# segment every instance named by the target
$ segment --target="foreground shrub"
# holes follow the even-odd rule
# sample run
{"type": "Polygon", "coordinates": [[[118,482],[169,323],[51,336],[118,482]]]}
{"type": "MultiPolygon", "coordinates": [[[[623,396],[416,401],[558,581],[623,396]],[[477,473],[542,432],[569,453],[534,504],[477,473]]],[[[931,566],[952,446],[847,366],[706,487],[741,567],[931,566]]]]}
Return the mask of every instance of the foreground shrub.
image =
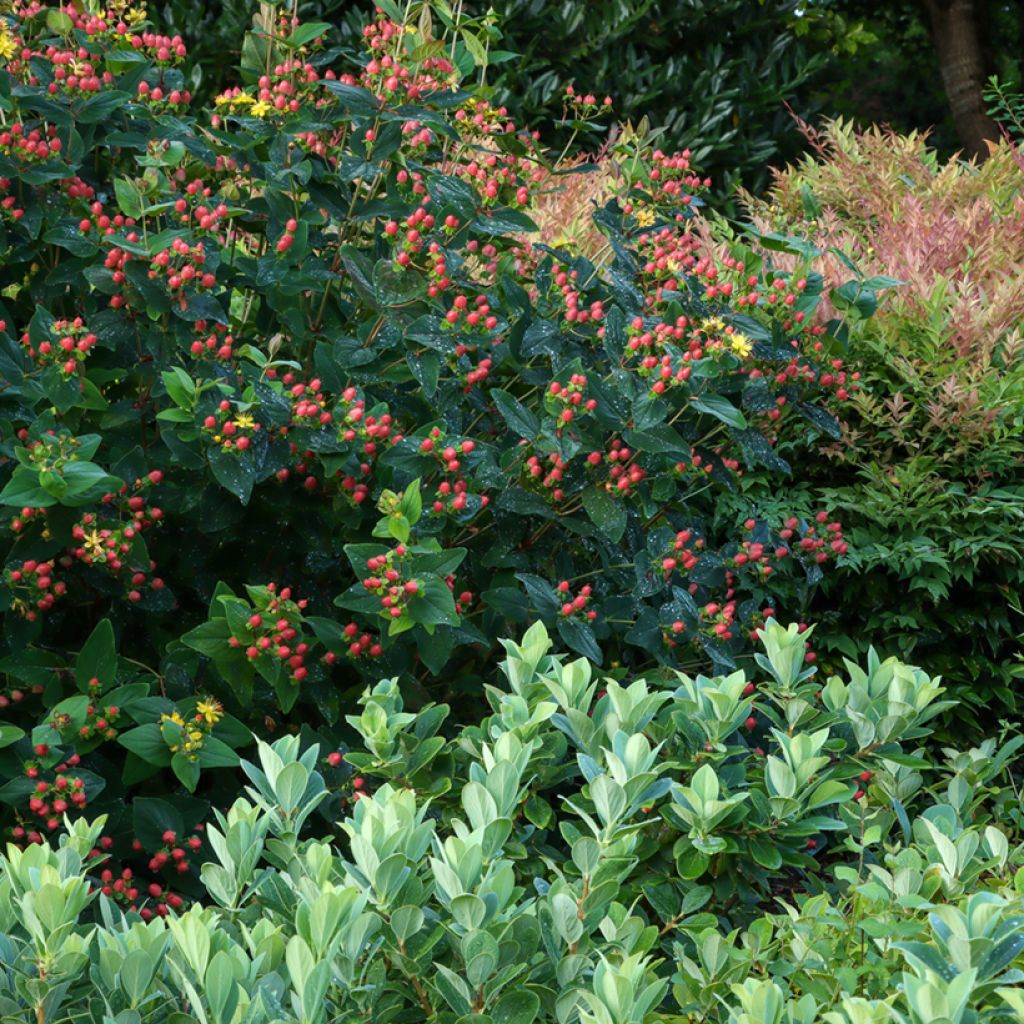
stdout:
{"type": "Polygon", "coordinates": [[[1021,740],[947,754],[940,768],[914,752],[945,703],[939,682],[917,669],[874,655],[823,683],[804,663],[804,636],[773,621],[766,626],[755,675],[597,678],[589,662],[553,655],[543,626],[533,626],[520,644],[507,643],[503,685],[488,688],[489,718],[444,737],[445,705],[406,712],[395,679],[368,689],[351,721],[361,740],[342,760],[290,737],[259,746],[258,763],[246,763],[247,790],[210,828],[202,877],[209,906],[169,903],[95,848],[105,823],[77,821],[56,851],[45,845],[7,848],[0,876],[0,1011],[6,1019],[49,1021],[410,1021],[617,1024],[698,1019],[732,1024],[1019,1021],[1022,888],[1019,800],[1000,780],[1021,740]],[[342,813],[338,842],[306,837],[314,820],[342,813]],[[344,765],[361,774],[351,804],[337,798],[344,765]]]}
{"type": "MultiPolygon", "coordinates": [[[[531,208],[560,175],[534,138],[460,84],[486,58],[441,5],[411,4],[402,24],[381,13],[365,32],[366,54],[349,64],[317,42],[328,26],[268,18],[243,42],[241,80],[205,110],[191,107],[181,39],[159,35],[140,10],[19,7],[2,21],[7,64],[0,74],[0,184],[3,188],[0,425],[0,602],[5,644],[0,763],[8,825],[18,840],[60,827],[64,803],[111,814],[111,841],[142,843],[151,858],[170,854],[143,812],[125,810],[140,782],[151,796],[185,787],[209,801],[182,804],[189,829],[234,786],[231,770],[252,728],[269,737],[311,723],[335,730],[366,680],[396,674],[415,702],[444,696],[476,708],[491,639],[539,616],[576,652],[627,664],[731,665],[748,647],[750,634],[779,608],[798,616],[810,589],[846,547],[840,523],[819,506],[796,516],[777,495],[790,449],[839,430],[834,416],[857,387],[842,368],[833,325],[813,322],[822,279],[808,268],[777,273],[768,253],[743,248],[716,260],[693,228],[705,185],[685,153],[665,154],[643,133],[625,133],[611,150],[621,170],[594,219],[605,253],[593,260],[564,246],[531,245],[531,208]],[[717,495],[740,487],[742,510],[722,521],[717,495]]],[[[567,90],[573,130],[591,132],[607,104],[567,90]]]]}
{"type": "MultiPolygon", "coordinates": [[[[748,201],[756,224],[763,230],[805,234],[819,251],[826,283],[833,285],[822,306],[826,316],[829,304],[873,306],[843,286],[851,257],[866,273],[900,278],[866,328],[857,330],[851,343],[865,382],[845,413],[842,439],[821,449],[829,460],[799,459],[796,477],[825,488],[834,507],[842,508],[852,546],[839,571],[831,576],[815,614],[823,620],[818,642],[853,655],[872,643],[889,652],[909,651],[941,673],[962,703],[958,721],[978,725],[1019,708],[1020,639],[1024,620],[1018,597],[1024,587],[1024,366],[1020,327],[1024,314],[1024,271],[1017,256],[1024,234],[1024,183],[1019,154],[1004,143],[979,167],[954,161],[942,164],[920,136],[902,137],[876,130],[859,135],[837,123],[813,138],[820,155],[780,174],[770,195],[748,201]]],[[[793,266],[807,256],[790,255],[793,266]]]]}

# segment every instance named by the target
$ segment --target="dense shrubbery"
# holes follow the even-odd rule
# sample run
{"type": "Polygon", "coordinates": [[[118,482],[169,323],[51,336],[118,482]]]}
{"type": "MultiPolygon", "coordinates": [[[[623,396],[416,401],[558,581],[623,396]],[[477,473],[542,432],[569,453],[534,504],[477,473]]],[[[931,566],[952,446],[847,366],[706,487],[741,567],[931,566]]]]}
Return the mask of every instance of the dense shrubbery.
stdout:
{"type": "Polygon", "coordinates": [[[187,908],[134,890],[140,883],[95,848],[105,823],[77,821],[56,852],[48,846],[9,847],[0,874],[0,1010],[6,1020],[231,1022],[430,1021],[481,1024],[635,1024],[700,1020],[733,1024],[1020,1021],[1022,885],[1019,800],[1001,780],[1015,743],[948,753],[939,766],[915,752],[944,704],[941,685],[920,670],[873,656],[823,683],[805,663],[802,633],[774,622],[765,627],[756,675],[599,679],[588,662],[554,655],[540,625],[507,647],[503,685],[488,688],[489,717],[444,739],[445,705],[406,712],[395,680],[367,691],[351,723],[360,738],[345,759],[366,783],[352,804],[338,807],[338,759],[290,737],[259,746],[257,762],[244,764],[247,789],[211,827],[202,876],[211,905],[187,908]],[[343,853],[320,837],[340,815],[343,853]],[[142,919],[122,909],[140,903],[142,919]]]}
{"type": "MultiPolygon", "coordinates": [[[[486,56],[463,35],[451,44],[435,36],[429,7],[415,3],[404,26],[381,14],[365,33],[367,54],[351,75],[316,44],[326,25],[268,22],[243,45],[242,84],[218,96],[212,109],[191,110],[181,39],[161,36],[119,4],[103,15],[29,7],[3,22],[7,66],[0,75],[4,258],[0,342],[0,501],[5,507],[0,592],[4,642],[0,768],[7,825],[20,842],[58,828],[66,806],[110,812],[108,841],[190,885],[187,849],[165,843],[132,793],[197,792],[174,798],[189,829],[231,796],[239,746],[305,724],[336,740],[364,682],[398,674],[410,700],[454,699],[458,708],[477,706],[492,639],[540,617],[576,652],[615,663],[732,666],[756,628],[778,609],[796,618],[823,570],[847,549],[840,524],[819,507],[797,516],[777,494],[791,453],[839,430],[834,415],[852,396],[832,324],[815,319],[822,279],[808,266],[777,273],[769,252],[740,242],[719,259],[695,217],[705,185],[684,153],[669,155],[630,131],[608,153],[619,169],[593,219],[600,256],[531,241],[531,212],[566,177],[505,114],[457,86],[486,56]],[[723,518],[718,495],[740,487],[743,507],[723,518]]],[[[608,104],[568,91],[575,131],[587,132],[608,104]]]]}
{"type": "MultiPolygon", "coordinates": [[[[802,168],[742,236],[700,210],[707,186],[686,153],[663,153],[645,129],[623,128],[594,169],[570,147],[556,158],[470,86],[487,52],[441,2],[378,9],[358,64],[320,45],[327,26],[265,17],[243,44],[241,80],[207,108],[191,104],[184,45],[117,0],[105,12],[18,4],[0,23],[0,503],[6,510],[0,535],[0,789],[7,854],[0,860],[0,1020],[245,1024],[366,1020],[455,1024],[641,1024],[699,1019],[729,1024],[969,1024],[1022,1019],[1020,805],[1007,768],[1022,739],[938,753],[931,732],[953,710],[937,678],[866,648],[885,581],[905,540],[889,486],[917,473],[928,496],[958,472],[957,508],[973,523],[1005,497],[1006,516],[1019,515],[1018,290],[996,286],[1016,195],[1010,165],[993,162],[966,218],[958,173],[925,167],[938,213],[913,196],[903,209],[934,228],[916,257],[889,190],[858,195],[856,158],[802,168]],[[826,616],[825,642],[802,621],[818,583],[839,568],[875,566],[826,616]],[[496,640],[530,624],[521,645],[506,640],[503,689],[489,675],[496,640]],[[938,288],[935,273],[967,259],[972,278],[938,288]],[[854,517],[861,550],[851,549],[835,507],[854,517]],[[814,215],[821,245],[790,238],[814,215]],[[872,388],[845,366],[852,341],[872,388]],[[581,660],[550,655],[550,631],[581,660]],[[885,394],[912,383],[908,412],[885,394]],[[862,474],[836,475],[820,448],[862,474]],[[881,288],[895,296],[870,328],[881,288]]],[[[913,648],[934,610],[910,596],[893,597],[885,650],[913,648]]],[[[574,139],[609,118],[611,101],[566,90],[574,139]]],[[[987,562],[1009,538],[970,553],[996,592],[1017,586],[987,562]]],[[[1002,635],[989,655],[1008,703],[1011,672],[1002,635]]],[[[949,606],[952,570],[922,581],[949,606]]]]}
{"type": "Polygon", "coordinates": [[[867,273],[890,275],[904,282],[887,293],[876,316],[855,337],[856,360],[865,384],[844,414],[843,438],[823,448],[827,459],[796,460],[795,475],[815,488],[824,486],[834,507],[843,509],[852,548],[821,594],[814,616],[822,622],[818,642],[855,657],[871,643],[888,652],[907,654],[941,672],[974,727],[1018,710],[1024,579],[1024,347],[1019,327],[1024,313],[1024,275],[1018,255],[1024,236],[1024,178],[1020,153],[1004,143],[979,167],[958,162],[941,163],[921,137],[900,137],[879,130],[860,135],[837,123],[813,138],[820,155],[780,175],[770,195],[749,204],[758,226],[805,235],[817,247],[827,283],[838,284],[849,274],[848,257],[867,273]]]}
{"type": "MultiPolygon", "coordinates": [[[[673,0],[577,0],[556,4],[525,0],[467,1],[457,5],[463,30],[488,51],[488,68],[479,74],[485,99],[509,105],[519,123],[540,130],[545,140],[560,149],[573,130],[562,118],[564,83],[576,81],[595,93],[613,92],[619,116],[637,121],[646,116],[663,130],[666,147],[691,142],[701,169],[712,176],[714,190],[724,202],[737,179],[749,187],[766,187],[770,164],[794,158],[803,148],[802,137],[784,107],[788,101],[805,117],[813,112],[805,85],[842,50],[852,52],[873,38],[860,22],[809,9],[794,0],[775,0],[770,4],[751,4],[741,0],[702,0],[681,4],[673,0]]],[[[186,39],[193,60],[190,78],[200,96],[209,97],[234,81],[225,53],[237,57],[244,32],[260,6],[258,0],[208,0],[199,11],[192,0],[161,0],[160,18],[186,39]]],[[[297,9],[305,20],[330,23],[329,45],[357,50],[367,5],[355,0],[302,0],[297,9]]],[[[388,1],[380,7],[401,21],[401,6],[388,1]]]]}

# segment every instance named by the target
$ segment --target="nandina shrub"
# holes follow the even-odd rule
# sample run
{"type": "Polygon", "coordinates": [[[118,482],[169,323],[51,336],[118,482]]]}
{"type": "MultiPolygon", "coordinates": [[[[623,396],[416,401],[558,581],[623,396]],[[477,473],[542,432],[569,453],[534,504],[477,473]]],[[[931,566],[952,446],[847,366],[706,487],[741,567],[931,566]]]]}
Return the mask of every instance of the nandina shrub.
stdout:
{"type": "Polygon", "coordinates": [[[556,653],[539,623],[507,648],[481,724],[447,724],[445,704],[408,711],[395,679],[368,688],[351,720],[355,742],[345,754],[290,736],[259,745],[243,766],[246,788],[210,825],[201,859],[202,899],[190,906],[102,851],[103,818],[74,821],[59,844],[7,845],[0,865],[0,1015],[10,1021],[142,1021],[316,1024],[362,1020],[448,1024],[637,1024],[699,1020],[720,1024],[853,1024],[1018,1021],[1021,1011],[1023,890],[1019,800],[1005,774],[1024,737],[927,759],[917,749],[945,704],[940,682],[918,668],[874,655],[826,680],[804,661],[804,635],[772,620],[761,632],[764,650],[750,673],[695,677],[668,670],[600,678],[590,662],[556,653]]]}
{"type": "Polygon", "coordinates": [[[851,257],[866,273],[899,279],[868,324],[856,328],[852,348],[865,385],[844,410],[842,438],[821,448],[826,459],[794,457],[815,501],[822,487],[843,514],[852,549],[816,596],[820,646],[855,655],[871,643],[891,653],[910,651],[939,670],[963,704],[950,728],[980,731],[993,714],[1019,716],[1020,643],[1024,622],[1019,596],[1024,588],[1024,370],[1021,324],[1024,314],[1024,272],[1017,254],[1024,239],[1024,166],[1020,152],[1003,142],[982,165],[939,160],[924,138],[874,130],[859,134],[840,123],[811,136],[818,154],[779,174],[769,196],[747,200],[758,228],[803,234],[821,253],[819,264],[831,289],[818,310],[857,302],[870,312],[872,304],[842,286],[851,257]]]}
{"type": "MultiPolygon", "coordinates": [[[[183,45],[119,3],[103,11],[18,5],[2,22],[0,165],[3,255],[0,351],[0,502],[4,507],[0,605],[4,622],[2,763],[9,825],[21,839],[60,828],[65,787],[80,795],[73,805],[108,811],[115,842],[188,879],[188,851],[180,843],[235,784],[236,750],[252,738],[311,725],[335,731],[367,680],[395,674],[412,700],[452,697],[460,707],[477,707],[491,638],[539,616],[575,651],[620,663],[731,664],[775,610],[799,611],[823,570],[847,550],[840,522],[821,506],[797,517],[772,495],[785,484],[789,448],[837,427],[834,415],[856,386],[843,372],[832,325],[813,321],[822,281],[810,265],[779,271],[768,255],[743,248],[716,259],[703,246],[697,213],[706,185],[685,153],[663,153],[643,134],[624,134],[614,150],[622,171],[593,219],[606,251],[599,256],[534,242],[530,211],[561,176],[534,138],[461,83],[485,57],[452,23],[446,5],[411,4],[402,23],[380,12],[365,30],[366,53],[356,62],[320,44],[330,26],[269,19],[244,41],[239,83],[202,110],[192,107],[183,45]],[[715,514],[719,494],[741,489],[743,514],[724,525],[715,514]],[[143,782],[150,796],[177,792],[171,817],[132,797],[143,782]]],[[[610,114],[605,100],[566,90],[574,128],[589,131],[610,114]]]]}

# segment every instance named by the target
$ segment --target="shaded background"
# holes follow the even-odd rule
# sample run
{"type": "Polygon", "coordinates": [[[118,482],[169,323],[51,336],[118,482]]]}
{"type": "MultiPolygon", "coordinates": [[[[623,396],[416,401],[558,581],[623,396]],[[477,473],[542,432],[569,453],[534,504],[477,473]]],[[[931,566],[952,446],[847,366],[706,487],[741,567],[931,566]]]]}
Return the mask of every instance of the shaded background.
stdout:
{"type": "MultiPolygon", "coordinates": [[[[767,184],[770,165],[791,162],[807,145],[786,105],[807,121],[837,116],[890,125],[901,132],[931,129],[933,142],[943,156],[958,150],[982,158],[999,130],[986,113],[985,84],[991,74],[1013,87],[1020,81],[1024,44],[1024,0],[889,0],[695,0],[494,0],[490,4],[466,0],[465,13],[483,18],[490,7],[497,17],[490,48],[522,55],[494,65],[488,72],[488,84],[521,122],[537,128],[556,145],[564,84],[574,81],[581,90],[613,96],[617,117],[666,126],[665,146],[694,148],[698,165],[726,192],[738,182],[756,192],[767,184]]],[[[168,0],[155,6],[159,20],[187,38],[200,95],[209,96],[233,83],[240,42],[259,0],[221,0],[197,5],[194,0],[168,0]]],[[[368,0],[299,0],[298,12],[306,20],[323,20],[336,26],[335,42],[357,56],[359,28],[373,10],[368,0]]]]}

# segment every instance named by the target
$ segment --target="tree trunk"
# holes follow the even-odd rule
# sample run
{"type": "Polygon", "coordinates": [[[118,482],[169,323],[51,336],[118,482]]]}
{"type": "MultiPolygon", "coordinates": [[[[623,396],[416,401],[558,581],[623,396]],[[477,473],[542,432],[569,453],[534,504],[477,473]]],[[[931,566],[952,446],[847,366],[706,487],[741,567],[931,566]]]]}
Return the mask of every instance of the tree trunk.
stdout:
{"type": "Polygon", "coordinates": [[[986,72],[978,20],[982,13],[976,0],[923,0],[938,59],[945,90],[956,129],[966,155],[983,159],[988,153],[987,140],[996,141],[999,137],[998,127],[986,112],[983,94],[986,72]]]}

